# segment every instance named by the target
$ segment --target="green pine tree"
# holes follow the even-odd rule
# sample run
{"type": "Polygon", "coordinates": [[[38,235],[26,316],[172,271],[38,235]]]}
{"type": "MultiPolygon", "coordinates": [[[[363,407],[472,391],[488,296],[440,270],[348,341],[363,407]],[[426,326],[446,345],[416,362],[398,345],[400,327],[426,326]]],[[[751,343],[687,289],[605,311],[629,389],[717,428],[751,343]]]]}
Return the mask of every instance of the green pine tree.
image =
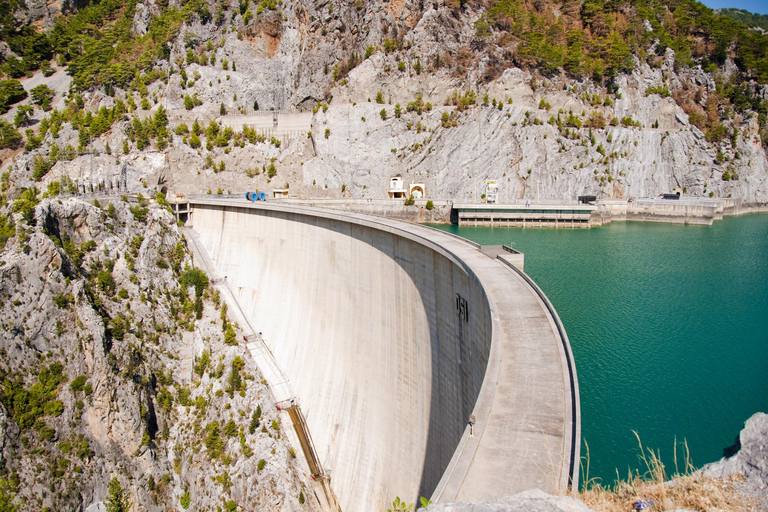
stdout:
{"type": "Polygon", "coordinates": [[[108,495],[105,501],[107,512],[129,512],[131,505],[130,495],[124,491],[119,481],[116,477],[113,477],[108,486],[108,495]]]}

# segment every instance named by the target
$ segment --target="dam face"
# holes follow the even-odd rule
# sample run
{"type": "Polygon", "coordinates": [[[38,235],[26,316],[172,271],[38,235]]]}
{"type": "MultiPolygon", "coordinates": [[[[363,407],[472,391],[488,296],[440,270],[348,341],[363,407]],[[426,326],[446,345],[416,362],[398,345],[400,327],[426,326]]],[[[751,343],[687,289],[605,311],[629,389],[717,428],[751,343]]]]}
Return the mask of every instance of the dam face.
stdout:
{"type": "MultiPolygon", "coordinates": [[[[422,227],[358,216],[293,207],[256,206],[201,200],[194,203],[191,224],[220,275],[225,277],[250,324],[259,332],[288,379],[304,413],[320,461],[331,474],[331,486],[344,512],[384,510],[397,495],[411,504],[423,496],[444,501],[495,497],[536,486],[552,492],[563,491],[573,471],[573,425],[578,424],[577,409],[562,406],[574,396],[568,389],[568,368],[563,365],[552,323],[537,301],[538,313],[531,314],[527,303],[516,314],[521,322],[536,322],[549,336],[540,352],[556,357],[545,373],[547,380],[532,385],[546,387],[551,402],[533,405],[526,400],[514,421],[504,417],[505,402],[523,391],[504,378],[514,370],[502,364],[524,363],[527,356],[503,350],[511,328],[498,318],[496,303],[479,275],[460,253],[474,251],[482,264],[502,265],[468,245],[449,247],[439,239],[450,239],[422,227]],[[471,436],[467,425],[472,414],[476,423],[471,436]],[[510,472],[540,473],[515,477],[510,472]]],[[[498,267],[522,289],[521,279],[509,269],[498,267]]]]}

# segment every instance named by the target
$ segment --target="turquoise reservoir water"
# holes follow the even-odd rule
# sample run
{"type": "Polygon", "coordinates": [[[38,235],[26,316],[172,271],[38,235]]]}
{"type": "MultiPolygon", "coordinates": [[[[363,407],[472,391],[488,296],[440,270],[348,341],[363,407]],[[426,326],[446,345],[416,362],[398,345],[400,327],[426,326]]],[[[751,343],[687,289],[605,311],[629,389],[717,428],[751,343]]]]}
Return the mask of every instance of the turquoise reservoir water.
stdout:
{"type": "MultiPolygon", "coordinates": [[[[694,226],[625,222],[585,230],[435,226],[483,244],[512,244],[525,254],[525,269],[550,298],[566,327],[575,357],[581,394],[582,432],[590,451],[589,477],[599,477],[604,484],[613,484],[617,469],[624,478],[629,468],[641,468],[635,430],[645,446],[659,450],[669,473],[675,472],[673,453],[677,440],[680,471],[684,470],[681,443],[686,439],[695,467],[720,459],[725,448],[732,445],[745,420],[757,411],[768,412],[768,214],[725,218],[711,226],[694,226]]],[[[587,452],[582,442],[582,457],[587,452]]]]}

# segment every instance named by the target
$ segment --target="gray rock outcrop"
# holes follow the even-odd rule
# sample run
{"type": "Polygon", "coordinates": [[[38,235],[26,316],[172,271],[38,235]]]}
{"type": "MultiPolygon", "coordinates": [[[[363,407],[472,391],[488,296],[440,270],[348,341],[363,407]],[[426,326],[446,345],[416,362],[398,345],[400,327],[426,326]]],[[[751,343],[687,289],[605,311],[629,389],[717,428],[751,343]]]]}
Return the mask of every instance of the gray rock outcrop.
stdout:
{"type": "Polygon", "coordinates": [[[721,478],[737,473],[743,474],[745,478],[745,484],[754,490],[758,496],[768,497],[768,414],[762,413],[756,413],[746,421],[744,428],[739,435],[739,451],[732,456],[704,466],[700,471],[707,476],[721,478]]]}
{"type": "MultiPolygon", "coordinates": [[[[727,136],[714,138],[698,128],[687,112],[701,112],[709,97],[717,94],[714,77],[699,66],[678,68],[673,50],[667,48],[657,67],[638,61],[633,72],[616,77],[614,93],[589,80],[575,80],[559,74],[547,78],[491,61],[498,49],[491,46],[477,53],[474,23],[482,12],[469,4],[458,11],[445,2],[406,0],[392,4],[369,2],[335,4],[301,1],[265,8],[251,18],[231,7],[221,24],[190,16],[171,45],[169,59],[157,62],[157,69],[175,71],[166,85],[161,79],[146,86],[149,111],[138,109],[89,144],[102,156],[83,155],[58,162],[45,181],[66,177],[104,181],[129,163],[129,181],[153,184],[163,175],[177,192],[268,190],[289,185],[292,198],[344,197],[385,198],[390,176],[400,173],[407,181],[424,182],[429,198],[479,202],[486,179],[497,180],[502,200],[571,200],[583,194],[616,199],[651,196],[677,191],[695,197],[735,198],[745,203],[768,203],[768,163],[757,117],[739,114],[723,121],[727,136]],[[279,148],[263,142],[232,147],[209,145],[203,135],[201,148],[191,148],[183,136],[173,136],[168,150],[138,150],[130,143],[127,156],[103,155],[108,145],[115,155],[129,135],[133,117],[146,118],[163,105],[172,124],[219,121],[222,105],[230,117],[297,109],[307,112],[322,102],[331,106],[315,112],[305,132],[284,137],[279,148]],[[461,113],[445,99],[473,90],[476,104],[461,113]],[[408,112],[407,105],[418,100],[434,108],[408,112]],[[201,104],[186,110],[184,96],[196,96],[201,104]],[[276,177],[261,171],[274,160],[276,177]],[[214,171],[211,164],[224,162],[226,170],[214,171]],[[569,127],[566,119],[572,113],[579,120],[569,127]],[[576,126],[595,119],[594,129],[576,126]],[[667,93],[648,93],[668,87],[667,93]],[[481,105],[487,93],[490,105],[481,105]],[[403,115],[394,115],[398,103],[403,115]]],[[[2,170],[29,168],[35,156],[46,157],[52,145],[79,147],[78,133],[65,122],[56,141],[48,135],[39,149],[19,158],[16,166],[5,161],[2,170]]],[[[82,93],[86,110],[112,107],[117,99],[142,102],[135,92],[117,90],[113,98],[98,90],[82,93]]],[[[161,8],[150,0],[137,4],[131,25],[135,35],[144,33],[161,8]]],[[[37,75],[25,81],[31,85],[46,83],[59,92],[53,103],[62,108],[61,72],[47,79],[37,75]]],[[[29,13],[59,5],[38,0],[29,13]]],[[[33,119],[40,122],[45,114],[36,110],[33,119]]],[[[736,68],[724,66],[726,76],[736,68]]],[[[5,117],[12,121],[14,108],[5,117]]]]}
{"type": "Polygon", "coordinates": [[[177,510],[182,502],[196,510],[214,510],[228,501],[245,509],[318,510],[308,477],[291,448],[272,396],[244,343],[239,327],[230,322],[216,294],[207,289],[195,306],[195,287],[182,285],[182,272],[191,261],[172,214],[158,205],[131,205],[119,200],[102,198],[104,209],[74,198],[40,201],[29,220],[15,214],[16,235],[9,239],[0,259],[0,383],[0,459],[11,483],[3,488],[5,498],[30,510],[102,510],[110,479],[117,477],[137,510],[177,510]]]}

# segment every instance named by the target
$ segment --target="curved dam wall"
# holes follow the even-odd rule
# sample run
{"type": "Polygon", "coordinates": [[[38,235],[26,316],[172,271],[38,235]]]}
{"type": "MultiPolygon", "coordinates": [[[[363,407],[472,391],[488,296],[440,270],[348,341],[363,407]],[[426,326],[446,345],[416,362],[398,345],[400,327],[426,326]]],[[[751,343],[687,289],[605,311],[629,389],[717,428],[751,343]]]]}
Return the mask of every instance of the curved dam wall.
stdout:
{"type": "MultiPolygon", "coordinates": [[[[537,486],[550,492],[564,491],[578,461],[577,408],[567,406],[573,400],[564,350],[558,347],[555,322],[525,282],[506,267],[501,269],[508,282],[490,299],[487,290],[495,285],[486,277],[481,279],[465,258],[420,232],[428,229],[416,226],[401,228],[385,222],[304,208],[224,204],[201,200],[193,203],[191,224],[218,271],[226,279],[250,323],[259,332],[289,380],[292,391],[298,398],[320,459],[331,475],[331,486],[344,512],[384,511],[396,495],[411,503],[426,495],[442,501],[493,498],[537,486]],[[497,312],[510,306],[502,303],[523,292],[526,296],[507,323],[497,312]],[[515,367],[543,354],[555,361],[544,369],[515,367]],[[467,424],[471,414],[477,415],[474,435],[470,435],[467,424]],[[513,354],[510,345],[522,341],[521,352],[513,354]]],[[[471,251],[481,264],[502,268],[501,264],[462,242],[461,251],[471,251]]]]}

